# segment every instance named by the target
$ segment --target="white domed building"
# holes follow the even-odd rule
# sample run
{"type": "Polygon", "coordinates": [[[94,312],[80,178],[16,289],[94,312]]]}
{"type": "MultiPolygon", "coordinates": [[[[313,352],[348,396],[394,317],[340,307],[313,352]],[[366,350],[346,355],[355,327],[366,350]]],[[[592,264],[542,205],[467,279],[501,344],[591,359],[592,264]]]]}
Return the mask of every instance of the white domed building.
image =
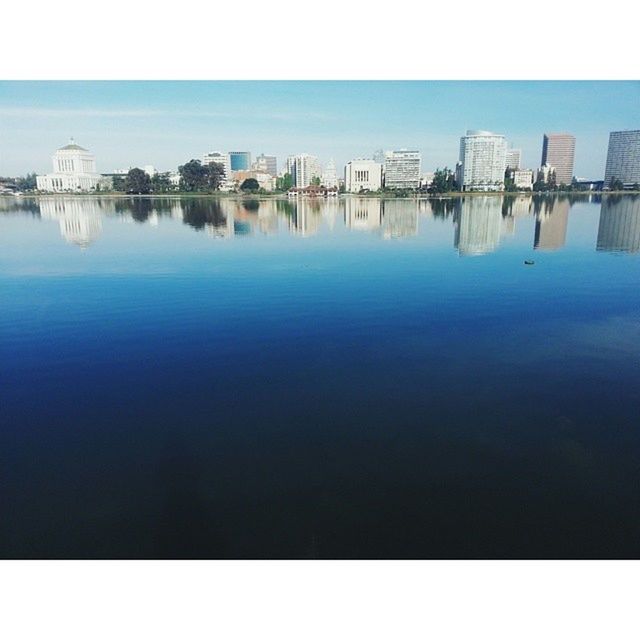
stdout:
{"type": "Polygon", "coordinates": [[[52,157],[53,165],[53,173],[37,177],[37,189],[41,191],[54,192],[81,192],[94,191],[98,185],[108,187],[108,180],[96,172],[95,156],[86,149],[76,144],[72,137],[69,143],[56,151],[52,157]]]}

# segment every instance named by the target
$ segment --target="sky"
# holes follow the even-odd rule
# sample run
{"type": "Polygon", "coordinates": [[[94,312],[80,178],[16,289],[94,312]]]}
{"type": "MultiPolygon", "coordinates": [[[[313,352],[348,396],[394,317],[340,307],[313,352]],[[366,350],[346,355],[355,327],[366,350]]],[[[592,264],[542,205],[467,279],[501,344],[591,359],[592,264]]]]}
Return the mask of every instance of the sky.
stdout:
{"type": "Polygon", "coordinates": [[[423,172],[446,166],[453,168],[458,159],[459,139],[469,129],[483,129],[506,135],[511,147],[522,149],[524,167],[539,167],[544,132],[569,132],[576,136],[575,174],[581,178],[602,179],[610,130],[640,129],[640,81],[517,81],[365,81],[244,81],[240,82],[62,81],[22,82],[0,81],[0,175],[9,176],[51,172],[51,154],[71,138],[95,154],[98,172],[152,164],[159,170],[170,170],[209,151],[250,151],[253,157],[262,153],[277,156],[279,168],[288,155],[307,153],[318,156],[323,163],[333,158],[340,173],[345,162],[357,157],[371,157],[376,149],[408,148],[421,150],[423,172]]]}

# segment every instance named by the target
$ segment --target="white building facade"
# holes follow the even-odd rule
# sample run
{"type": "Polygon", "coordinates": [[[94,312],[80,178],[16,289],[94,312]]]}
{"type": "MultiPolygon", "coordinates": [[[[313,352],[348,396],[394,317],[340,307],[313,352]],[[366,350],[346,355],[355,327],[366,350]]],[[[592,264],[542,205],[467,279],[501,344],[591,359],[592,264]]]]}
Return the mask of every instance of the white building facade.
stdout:
{"type": "Polygon", "coordinates": [[[532,189],[533,181],[533,171],[529,170],[515,170],[511,172],[514,184],[515,187],[519,189],[530,190],[532,189]]]}
{"type": "Polygon", "coordinates": [[[338,188],[338,181],[336,169],[333,159],[330,159],[328,163],[325,165],[322,176],[322,185],[328,188],[338,188]]]}
{"type": "Polygon", "coordinates": [[[345,166],[345,191],[352,193],[358,193],[362,191],[377,191],[381,189],[382,185],[382,165],[372,160],[364,159],[354,159],[345,166]]]}
{"type": "Polygon", "coordinates": [[[303,188],[312,184],[314,178],[321,178],[322,173],[320,167],[317,157],[306,154],[301,154],[292,157],[288,160],[293,181],[293,185],[299,188],[303,188]]]}
{"type": "Polygon", "coordinates": [[[67,145],[57,150],[52,157],[53,173],[36,177],[37,189],[41,191],[64,193],[62,192],[90,192],[102,187],[109,188],[110,181],[97,173],[94,155],[87,150],[76,144],[72,138],[67,145]]]}
{"type": "Polygon", "coordinates": [[[486,131],[468,130],[466,135],[460,138],[460,157],[459,180],[462,191],[502,191],[504,187],[504,177],[506,165],[506,155],[507,145],[505,136],[486,131]]]}
{"type": "Polygon", "coordinates": [[[385,153],[384,174],[384,187],[392,189],[419,189],[421,180],[421,155],[419,151],[401,149],[397,151],[389,151],[385,153]]]}

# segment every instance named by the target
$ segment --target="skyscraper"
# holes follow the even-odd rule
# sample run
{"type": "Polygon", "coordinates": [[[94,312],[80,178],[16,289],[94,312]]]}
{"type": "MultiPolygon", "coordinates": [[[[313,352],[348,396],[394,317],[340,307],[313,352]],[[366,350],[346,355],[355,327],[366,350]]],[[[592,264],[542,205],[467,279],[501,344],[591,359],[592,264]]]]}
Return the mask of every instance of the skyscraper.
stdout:
{"type": "Polygon", "coordinates": [[[543,136],[543,143],[541,165],[548,165],[555,168],[556,176],[556,182],[559,186],[560,184],[570,185],[573,179],[574,173],[575,139],[574,135],[563,133],[550,133],[543,136]]]}
{"type": "Polygon", "coordinates": [[[500,191],[504,189],[504,179],[506,159],[506,141],[505,136],[486,131],[474,130],[468,130],[466,135],[460,138],[460,164],[457,168],[458,180],[463,191],[500,191]]]}
{"type": "Polygon", "coordinates": [[[256,159],[253,165],[253,169],[261,172],[266,173],[274,177],[278,176],[277,175],[277,160],[275,156],[268,156],[261,153],[256,159]]]}
{"type": "Polygon", "coordinates": [[[321,177],[321,172],[317,157],[306,154],[299,154],[288,159],[289,164],[294,186],[300,188],[306,187],[312,184],[313,179],[317,177],[321,177]]]}
{"type": "Polygon", "coordinates": [[[626,186],[631,186],[635,184],[640,184],[640,130],[634,130],[630,131],[616,131],[610,133],[609,143],[605,173],[605,187],[609,186],[612,179],[620,180],[626,186]]]}
{"type": "Polygon", "coordinates": [[[518,170],[521,166],[521,149],[508,149],[506,152],[505,169],[511,169],[518,170]]]}
{"type": "Polygon", "coordinates": [[[245,171],[251,169],[251,152],[231,151],[229,154],[231,166],[231,171],[245,171]]]}
{"type": "Polygon", "coordinates": [[[384,171],[384,181],[385,187],[395,189],[416,189],[420,187],[421,173],[421,155],[419,151],[412,151],[403,149],[396,151],[390,151],[385,154],[384,171]]]}

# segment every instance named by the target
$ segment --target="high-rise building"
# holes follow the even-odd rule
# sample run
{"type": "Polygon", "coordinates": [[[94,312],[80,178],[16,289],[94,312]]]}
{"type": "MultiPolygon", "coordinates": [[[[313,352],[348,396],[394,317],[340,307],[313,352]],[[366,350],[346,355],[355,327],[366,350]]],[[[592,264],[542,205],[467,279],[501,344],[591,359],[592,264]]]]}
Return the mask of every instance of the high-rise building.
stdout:
{"type": "Polygon", "coordinates": [[[596,250],[601,251],[630,252],[640,252],[640,199],[632,198],[614,198],[610,196],[602,198],[602,202],[599,223],[596,250]]]}
{"type": "Polygon", "coordinates": [[[458,181],[463,191],[502,191],[504,187],[504,180],[507,144],[504,136],[487,131],[475,130],[468,130],[466,135],[460,138],[460,166],[457,170],[458,181]]]}
{"type": "Polygon", "coordinates": [[[313,178],[321,178],[321,172],[317,157],[306,154],[301,154],[288,158],[288,164],[293,180],[294,186],[300,188],[306,187],[312,184],[313,178]]]}
{"type": "Polygon", "coordinates": [[[402,149],[400,150],[386,152],[384,166],[384,184],[386,188],[397,189],[418,189],[420,185],[421,175],[421,155],[419,151],[402,149]]]}
{"type": "Polygon", "coordinates": [[[362,191],[376,191],[380,189],[382,185],[382,165],[372,160],[364,159],[356,159],[349,162],[345,167],[345,191],[352,193],[358,193],[362,191]]]}
{"type": "Polygon", "coordinates": [[[575,136],[564,133],[550,133],[543,136],[543,143],[541,165],[548,165],[554,167],[556,172],[556,181],[558,185],[564,184],[570,185],[574,177],[575,136]]]}
{"type": "Polygon", "coordinates": [[[96,172],[95,156],[86,149],[76,144],[72,137],[68,144],[58,149],[52,157],[53,173],[36,177],[37,190],[52,192],[66,192],[91,191],[102,185],[106,186],[111,182],[96,172]]]}
{"type": "Polygon", "coordinates": [[[230,151],[229,154],[231,167],[231,171],[245,171],[251,169],[251,153],[246,151],[230,151]]]}
{"type": "Polygon", "coordinates": [[[521,166],[521,149],[507,149],[505,159],[505,169],[519,170],[521,166]]]}
{"type": "Polygon", "coordinates": [[[258,171],[262,173],[267,173],[275,178],[277,175],[277,160],[275,156],[268,156],[264,154],[260,154],[256,159],[253,164],[253,170],[258,171]]]}
{"type": "Polygon", "coordinates": [[[326,165],[323,172],[321,181],[323,186],[330,188],[338,188],[338,182],[336,168],[333,159],[330,159],[326,165]]]}
{"type": "Polygon", "coordinates": [[[627,131],[616,131],[610,133],[605,175],[605,181],[604,186],[608,188],[613,178],[619,180],[626,186],[632,186],[636,184],[640,184],[640,130],[631,130],[627,131]]]}

